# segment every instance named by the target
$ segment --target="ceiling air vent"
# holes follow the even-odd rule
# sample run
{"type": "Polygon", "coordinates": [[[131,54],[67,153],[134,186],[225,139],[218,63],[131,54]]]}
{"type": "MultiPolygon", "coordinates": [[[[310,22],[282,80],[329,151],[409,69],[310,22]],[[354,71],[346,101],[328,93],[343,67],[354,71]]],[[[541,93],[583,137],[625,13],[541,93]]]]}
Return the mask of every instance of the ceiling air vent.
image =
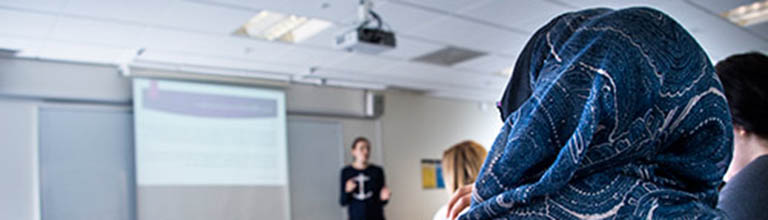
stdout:
{"type": "Polygon", "coordinates": [[[415,61],[444,66],[449,66],[479,57],[487,54],[486,53],[467,49],[449,46],[442,49],[422,55],[411,60],[415,61]]]}

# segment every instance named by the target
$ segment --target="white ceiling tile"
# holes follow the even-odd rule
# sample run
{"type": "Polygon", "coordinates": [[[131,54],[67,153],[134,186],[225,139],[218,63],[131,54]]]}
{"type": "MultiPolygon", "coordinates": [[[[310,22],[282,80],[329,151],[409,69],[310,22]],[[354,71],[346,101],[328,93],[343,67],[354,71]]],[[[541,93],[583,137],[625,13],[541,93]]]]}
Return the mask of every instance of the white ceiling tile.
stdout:
{"type": "MultiPolygon", "coordinates": [[[[764,23],[757,24],[746,28],[759,36],[762,36],[763,39],[768,39],[768,22],[764,22],[764,23]]],[[[767,46],[768,46],[768,45],[764,45],[767,46]]]]}
{"type": "Polygon", "coordinates": [[[35,10],[50,12],[57,12],[65,5],[68,0],[4,0],[0,2],[0,6],[3,6],[13,8],[19,8],[35,10]]]}
{"type": "Polygon", "coordinates": [[[349,54],[349,55],[338,61],[332,64],[322,65],[323,68],[328,68],[338,70],[342,70],[346,72],[363,74],[368,73],[388,73],[390,69],[403,63],[402,61],[393,60],[364,54],[354,53],[344,52],[349,54]]]}
{"type": "Polygon", "coordinates": [[[336,37],[344,32],[352,29],[352,27],[343,26],[339,25],[334,25],[320,32],[314,36],[302,42],[299,42],[298,45],[306,45],[323,48],[331,49],[335,49],[335,41],[336,37]]]}
{"type": "Polygon", "coordinates": [[[150,23],[157,24],[189,30],[226,35],[233,33],[238,28],[247,22],[253,16],[257,14],[255,12],[230,8],[213,6],[201,3],[189,1],[179,1],[172,4],[167,11],[156,17],[156,19],[150,23]]]}
{"type": "Polygon", "coordinates": [[[458,87],[487,86],[497,86],[506,83],[505,77],[497,74],[482,73],[433,65],[413,62],[408,62],[408,63],[396,66],[389,70],[389,74],[400,76],[404,78],[443,83],[446,84],[454,84],[458,87]]]}
{"type": "Polygon", "coordinates": [[[29,13],[22,12],[2,9],[0,9],[0,29],[0,33],[11,35],[43,38],[50,32],[56,20],[55,16],[29,13]]]}
{"type": "Polygon", "coordinates": [[[386,56],[405,60],[409,60],[413,58],[427,53],[432,52],[445,47],[445,45],[442,45],[419,40],[412,39],[405,37],[401,36],[396,38],[396,48],[392,50],[381,53],[382,56],[386,56]]]}
{"type": "Polygon", "coordinates": [[[502,54],[510,56],[516,56],[523,48],[529,36],[485,25],[480,25],[476,23],[454,17],[447,17],[434,24],[413,31],[406,34],[443,43],[486,52],[502,54]]]}
{"type": "Polygon", "coordinates": [[[450,71],[447,68],[435,66],[436,65],[425,64],[413,62],[408,62],[394,67],[389,70],[390,74],[403,76],[403,77],[411,79],[428,80],[432,80],[436,81],[443,80],[450,80],[448,76],[451,76],[446,72],[450,71]]]}
{"type": "Polygon", "coordinates": [[[282,64],[277,64],[261,62],[256,60],[231,57],[222,57],[203,55],[176,52],[170,51],[152,50],[148,50],[137,59],[140,63],[146,61],[166,63],[191,65],[198,66],[205,66],[223,69],[237,70],[260,71],[287,74],[297,73],[305,70],[305,67],[282,64]]]}
{"type": "MultiPolygon", "coordinates": [[[[98,46],[90,44],[75,43],[56,41],[46,41],[44,46],[37,48],[32,48],[32,55],[37,58],[60,60],[83,62],[89,62],[111,64],[116,63],[122,59],[128,51],[126,49],[98,46]]],[[[20,55],[25,54],[26,51],[23,50],[20,55]]]]}
{"type": "Polygon", "coordinates": [[[491,73],[495,74],[501,71],[514,65],[516,61],[515,57],[502,56],[496,55],[486,55],[460,63],[454,65],[455,68],[464,69],[468,69],[480,72],[491,73]]]}
{"type": "Polygon", "coordinates": [[[0,35],[0,48],[14,50],[22,50],[30,48],[40,47],[43,43],[38,39],[31,39],[28,37],[12,36],[4,35],[0,35]]]}
{"type": "Polygon", "coordinates": [[[206,4],[212,7],[220,7],[239,8],[243,10],[252,10],[255,12],[265,9],[278,12],[286,12],[282,10],[291,6],[295,1],[291,0],[281,1],[259,0],[197,0],[198,3],[202,4],[206,4]]]}
{"type": "Polygon", "coordinates": [[[147,33],[148,36],[153,36],[144,43],[148,49],[154,48],[174,51],[227,56],[246,54],[246,47],[237,41],[233,41],[234,36],[207,34],[200,34],[181,31],[150,28],[147,33]]]}
{"type": "Polygon", "coordinates": [[[273,42],[234,36],[225,36],[207,35],[176,31],[162,30],[153,30],[150,34],[154,36],[152,42],[147,45],[149,51],[153,48],[163,50],[181,52],[191,52],[201,56],[220,56],[247,59],[265,63],[270,63],[302,66],[308,68],[312,66],[330,64],[342,59],[347,54],[346,52],[317,48],[300,47],[299,45],[294,45],[285,43],[273,42]]]}
{"type": "Polygon", "coordinates": [[[217,5],[232,8],[238,8],[242,10],[248,10],[256,12],[264,9],[277,12],[293,14],[297,15],[323,19],[339,23],[344,23],[352,21],[357,17],[357,1],[345,0],[282,0],[280,1],[270,0],[202,0],[198,2],[207,2],[211,5],[217,5]]]}
{"type": "Polygon", "coordinates": [[[278,43],[262,40],[243,37],[232,36],[224,38],[232,45],[238,45],[243,48],[242,54],[249,59],[253,59],[262,61],[267,62],[273,62],[278,61],[281,56],[286,53],[292,50],[295,46],[290,44],[284,43],[278,43]]]}
{"type": "Polygon", "coordinates": [[[141,38],[145,32],[146,28],[142,26],[117,24],[95,20],[85,19],[77,19],[64,17],[60,17],[53,31],[49,36],[53,40],[65,41],[85,43],[91,43],[101,45],[106,45],[127,48],[137,48],[142,46],[141,38]]]}
{"type": "Polygon", "coordinates": [[[553,18],[572,9],[546,1],[509,0],[503,1],[490,1],[483,4],[474,6],[461,11],[460,14],[477,19],[503,26],[513,28],[530,32],[531,34],[544,25],[553,18]]]}
{"type": "Polygon", "coordinates": [[[386,2],[394,4],[413,5],[425,8],[435,9],[440,11],[447,12],[453,12],[460,11],[468,7],[472,7],[477,4],[481,4],[490,0],[487,0],[433,0],[389,0],[386,2]]]}
{"type": "Polygon", "coordinates": [[[304,16],[324,19],[339,23],[348,23],[356,20],[357,18],[358,1],[354,0],[286,0],[290,3],[288,7],[284,8],[286,12],[304,16]]]}
{"type": "Polygon", "coordinates": [[[323,49],[307,48],[294,47],[293,49],[282,55],[278,58],[279,61],[285,63],[310,67],[320,66],[325,65],[331,65],[336,63],[344,59],[349,55],[347,52],[323,49]]]}
{"type": "Polygon", "coordinates": [[[125,22],[141,22],[145,23],[149,22],[159,14],[171,13],[167,10],[171,3],[171,0],[71,0],[62,8],[61,13],[68,15],[75,15],[96,18],[117,20],[125,22]]]}
{"type": "Polygon", "coordinates": [[[382,18],[385,23],[389,25],[395,33],[407,32],[418,29],[422,27],[433,23],[448,16],[444,15],[400,4],[385,2],[375,6],[374,9],[382,18]]]}

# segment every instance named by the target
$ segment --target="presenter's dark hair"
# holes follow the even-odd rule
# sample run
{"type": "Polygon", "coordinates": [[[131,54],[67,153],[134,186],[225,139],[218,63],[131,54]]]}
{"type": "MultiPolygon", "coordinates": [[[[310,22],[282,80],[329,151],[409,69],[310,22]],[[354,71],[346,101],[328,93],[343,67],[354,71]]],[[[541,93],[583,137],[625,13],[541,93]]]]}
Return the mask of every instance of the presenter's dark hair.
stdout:
{"type": "Polygon", "coordinates": [[[367,138],[360,136],[362,137],[358,137],[355,139],[354,140],[351,145],[351,149],[354,150],[358,142],[366,142],[370,148],[371,143],[370,142],[367,138]]]}
{"type": "Polygon", "coordinates": [[[717,63],[715,67],[718,75],[722,82],[727,99],[731,112],[734,124],[742,127],[747,131],[763,138],[768,139],[768,56],[757,52],[746,53],[733,55],[717,63]]]}

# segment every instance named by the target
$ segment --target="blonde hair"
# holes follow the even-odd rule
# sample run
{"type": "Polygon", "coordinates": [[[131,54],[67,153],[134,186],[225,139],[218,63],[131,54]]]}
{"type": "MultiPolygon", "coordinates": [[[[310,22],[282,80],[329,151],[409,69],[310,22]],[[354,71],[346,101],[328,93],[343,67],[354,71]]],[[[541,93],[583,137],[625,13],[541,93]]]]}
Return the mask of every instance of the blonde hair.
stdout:
{"type": "Polygon", "coordinates": [[[468,184],[472,184],[475,180],[479,172],[487,154],[486,148],[474,141],[468,140],[456,144],[444,151],[442,161],[442,167],[443,177],[445,181],[446,187],[451,193],[455,192],[458,188],[468,184]]]}

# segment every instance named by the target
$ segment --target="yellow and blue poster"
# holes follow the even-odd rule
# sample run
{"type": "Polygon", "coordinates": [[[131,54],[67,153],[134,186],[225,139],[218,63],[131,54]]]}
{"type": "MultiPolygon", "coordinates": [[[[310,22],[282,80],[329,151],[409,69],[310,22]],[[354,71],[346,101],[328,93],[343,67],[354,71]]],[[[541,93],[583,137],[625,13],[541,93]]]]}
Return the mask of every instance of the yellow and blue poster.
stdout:
{"type": "Polygon", "coordinates": [[[443,180],[442,173],[441,161],[436,159],[421,159],[422,181],[422,189],[442,189],[446,187],[443,180]]]}

